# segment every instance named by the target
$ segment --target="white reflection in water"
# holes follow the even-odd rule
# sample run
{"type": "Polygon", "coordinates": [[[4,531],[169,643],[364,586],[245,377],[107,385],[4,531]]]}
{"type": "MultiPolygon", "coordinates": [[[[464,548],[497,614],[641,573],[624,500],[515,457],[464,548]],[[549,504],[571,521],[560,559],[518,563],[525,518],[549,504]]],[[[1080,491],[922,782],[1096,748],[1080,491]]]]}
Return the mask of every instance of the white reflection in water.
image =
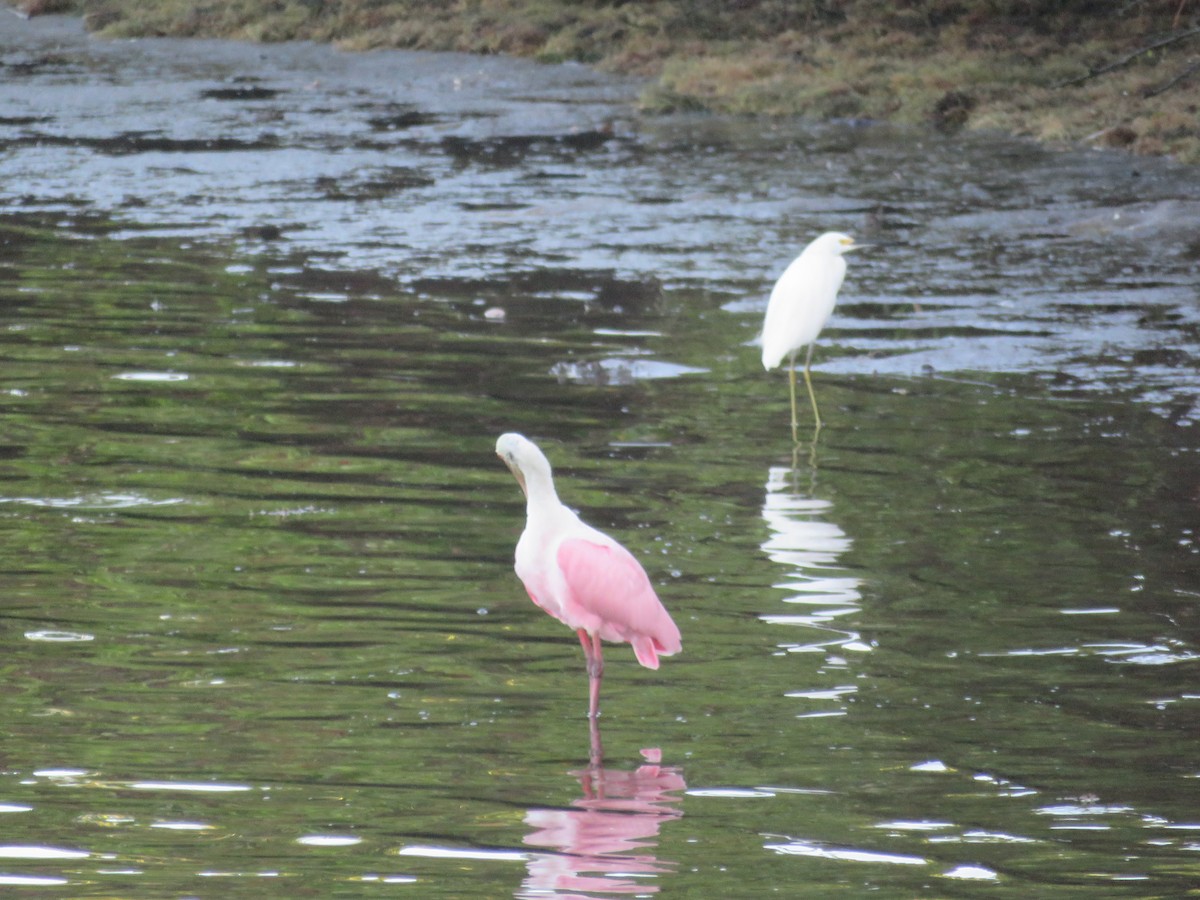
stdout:
{"type": "Polygon", "coordinates": [[[178,505],[188,502],[183,498],[152,499],[136,493],[109,491],[102,491],[97,493],[78,495],[71,497],[0,497],[0,504],[7,503],[57,509],[90,510],[107,510],[178,505]]]}
{"type": "Polygon", "coordinates": [[[178,831],[204,831],[213,830],[214,826],[201,822],[179,821],[160,821],[152,823],[149,827],[159,829],[178,831]]]}
{"type": "Polygon", "coordinates": [[[34,777],[45,778],[60,780],[74,780],[87,776],[91,773],[86,769],[68,768],[49,768],[47,769],[37,769],[32,773],[34,777]]]}
{"type": "Polygon", "coordinates": [[[998,796],[1011,797],[1018,797],[1033,796],[1037,794],[1036,790],[1014,783],[1007,779],[985,773],[978,773],[973,776],[973,781],[984,784],[994,785],[998,790],[998,796]]]}
{"type": "Polygon", "coordinates": [[[257,360],[244,360],[236,361],[235,365],[248,367],[261,368],[295,368],[301,365],[300,363],[290,360],[259,359],[257,360]]]}
{"type": "Polygon", "coordinates": [[[840,861],[905,865],[925,865],[929,862],[922,857],[873,851],[847,847],[835,847],[805,840],[790,840],[783,843],[767,843],[764,848],[780,854],[810,857],[840,861]]]}
{"type": "Polygon", "coordinates": [[[250,786],[240,784],[205,782],[141,781],[143,782],[133,782],[128,785],[131,789],[158,791],[164,790],[209,793],[218,793],[241,792],[252,790],[250,786]]]}
{"type": "Polygon", "coordinates": [[[919,820],[915,821],[900,820],[878,823],[874,826],[879,829],[904,832],[909,831],[934,831],[943,830],[954,827],[952,822],[919,820]]]}
{"type": "Polygon", "coordinates": [[[937,773],[947,773],[955,771],[940,760],[927,760],[910,766],[910,771],[918,772],[937,773]]]}
{"type": "Polygon", "coordinates": [[[1050,815],[1060,817],[1093,816],[1130,813],[1134,811],[1131,807],[1097,804],[1064,804],[1041,807],[1035,810],[1036,814],[1043,815],[1050,815]]]}
{"type": "Polygon", "coordinates": [[[1005,833],[977,830],[969,830],[957,835],[942,835],[932,836],[928,839],[930,844],[968,843],[997,844],[1022,843],[1038,843],[1037,839],[1025,836],[1005,833]]]}
{"type": "MultiPolygon", "coordinates": [[[[770,537],[761,545],[768,558],[784,568],[784,574],[774,585],[788,592],[781,600],[793,607],[786,612],[763,612],[758,618],[770,624],[802,629],[803,639],[780,642],[780,649],[790,653],[825,653],[830,667],[846,668],[845,658],[827,656],[832,649],[861,652],[871,650],[856,631],[838,626],[839,620],[856,615],[860,610],[859,579],[845,573],[838,560],[851,546],[851,540],[840,527],[824,518],[833,506],[830,502],[801,494],[793,486],[796,470],[783,467],[771,467],[768,472],[762,514],[770,530],[770,537]]],[[[795,698],[838,700],[856,688],[844,685],[833,688],[815,688],[788,694],[795,698]]]]}
{"type": "Polygon", "coordinates": [[[1113,664],[1155,666],[1194,661],[1200,657],[1197,652],[1184,648],[1179,641],[1167,640],[1158,644],[1148,644],[1125,642],[1090,643],[1079,646],[1040,648],[1020,648],[996,652],[982,652],[977,655],[983,657],[1014,657],[1069,656],[1098,656],[1113,664]]]}
{"type": "Polygon", "coordinates": [[[361,843],[362,839],[356,836],[344,835],[318,835],[307,835],[296,839],[296,843],[308,846],[325,847],[340,847],[353,846],[361,843]]]}
{"type": "MultiPolygon", "coordinates": [[[[833,507],[830,502],[801,494],[797,485],[797,470],[773,466],[768,473],[762,513],[771,535],[761,546],[769,559],[783,567],[784,573],[774,586],[788,592],[781,601],[792,606],[787,612],[762,613],[760,620],[799,632],[803,639],[779,644],[788,654],[813,653],[822,655],[822,665],[806,677],[814,678],[835,672],[838,682],[831,685],[804,685],[785,694],[789,699],[836,705],[800,712],[797,719],[848,714],[847,699],[857,692],[857,685],[845,681],[850,664],[847,652],[869,652],[873,648],[853,629],[846,626],[861,612],[860,580],[844,570],[840,561],[853,542],[838,525],[826,519],[833,507]]],[[[853,863],[917,866],[930,864],[924,857],[854,847],[836,846],[820,841],[788,837],[768,841],[764,848],[778,854],[853,863]]],[[[894,832],[943,830],[954,827],[949,822],[907,821],[883,823],[880,827],[894,832]]],[[[990,880],[996,875],[978,866],[962,865],[943,874],[948,878],[990,880]]],[[[938,760],[929,760],[911,765],[912,771],[941,773],[953,771],[938,760]]]]}
{"type": "Polygon", "coordinates": [[[69,883],[67,879],[53,876],[38,876],[7,874],[0,874],[0,885],[23,886],[61,886],[69,883]]]}
{"type": "Polygon", "coordinates": [[[824,689],[788,692],[784,695],[790,698],[836,700],[841,699],[844,695],[856,692],[857,687],[853,685],[837,686],[831,689],[824,689]]]}
{"type": "Polygon", "coordinates": [[[963,842],[972,843],[1035,843],[1036,839],[1025,836],[1006,833],[977,830],[970,830],[963,833],[962,838],[963,842]]]}
{"type": "Polygon", "coordinates": [[[36,845],[0,845],[0,858],[11,858],[45,860],[80,859],[87,858],[92,855],[88,851],[76,850],[36,845]]]}
{"type": "MultiPolygon", "coordinates": [[[[583,770],[571,773],[581,781],[582,797],[571,802],[569,809],[529,809],[524,820],[532,829],[523,841],[529,847],[548,848],[555,852],[531,852],[527,858],[527,876],[516,898],[558,896],[593,896],[601,894],[646,895],[658,892],[654,877],[673,870],[674,862],[658,859],[654,852],[657,837],[663,824],[683,816],[678,804],[687,787],[679,768],[649,764],[628,772],[594,764],[583,770]]],[[[658,759],[657,751],[642,751],[651,759],[658,759]]]]}
{"type": "Polygon", "coordinates": [[[27,640],[34,641],[56,643],[64,643],[87,642],[94,640],[94,635],[80,632],[71,632],[55,630],[36,630],[25,632],[24,636],[27,640]]]}
{"type": "Polygon", "coordinates": [[[747,799],[772,798],[776,796],[776,791],[769,789],[729,788],[702,788],[687,791],[687,796],[726,799],[747,799]]]}
{"type": "Polygon", "coordinates": [[[998,879],[997,873],[992,870],[982,866],[976,865],[960,865],[942,874],[943,877],[968,880],[984,880],[993,881],[998,879]]]}
{"type": "Polygon", "coordinates": [[[442,847],[418,845],[411,845],[397,851],[398,855],[443,859],[458,859],[488,861],[524,861],[528,858],[528,854],[515,851],[489,850],[481,850],[451,847],[442,847]]]}
{"type": "Polygon", "coordinates": [[[185,373],[150,371],[136,371],[117,374],[111,377],[118,380],[140,382],[177,382],[189,380],[189,376],[185,373]]]}

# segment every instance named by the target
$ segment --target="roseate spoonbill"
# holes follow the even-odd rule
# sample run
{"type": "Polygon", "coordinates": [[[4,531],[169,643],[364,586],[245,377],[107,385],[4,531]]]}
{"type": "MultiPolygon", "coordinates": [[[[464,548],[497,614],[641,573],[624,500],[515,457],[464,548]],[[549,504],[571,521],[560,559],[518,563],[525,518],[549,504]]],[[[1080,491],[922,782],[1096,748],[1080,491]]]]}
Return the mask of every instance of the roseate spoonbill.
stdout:
{"type": "Polygon", "coordinates": [[[842,255],[858,246],[851,236],[839,232],[827,232],[814,239],[786,269],[774,285],[765,315],[762,339],[762,361],[765,369],[769,371],[779,366],[788,356],[793,440],[797,444],[796,369],[796,352],[807,345],[804,374],[818,431],[822,425],[811,381],[810,366],[814,342],[830,317],[846,270],[846,263],[842,255]]]}
{"type": "Polygon", "coordinates": [[[658,598],[642,566],[629,551],[613,539],[585,523],[558,499],[549,462],[538,447],[519,433],[500,435],[495,450],[516,478],[527,499],[525,528],[515,550],[515,571],[535,604],[576,631],[586,656],[589,681],[589,718],[594,722],[599,713],[599,693],[603,669],[601,640],[631,643],[639,664],[657,670],[660,656],[673,655],[681,649],[681,633],[658,598]]]}

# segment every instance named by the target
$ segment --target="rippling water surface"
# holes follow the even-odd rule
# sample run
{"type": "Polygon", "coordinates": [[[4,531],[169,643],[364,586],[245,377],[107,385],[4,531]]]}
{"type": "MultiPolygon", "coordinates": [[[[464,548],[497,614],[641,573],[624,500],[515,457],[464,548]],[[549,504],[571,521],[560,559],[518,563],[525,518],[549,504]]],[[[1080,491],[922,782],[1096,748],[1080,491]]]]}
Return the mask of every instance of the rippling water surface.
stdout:
{"type": "Polygon", "coordinates": [[[0,762],[0,883],[6,896],[858,896],[1181,896],[1200,879],[1200,571],[1197,541],[1200,306],[1200,188],[1193,172],[1159,161],[1041,149],[985,136],[949,138],[861,124],[813,126],[715,118],[640,119],[630,111],[637,85],[586,70],[493,59],[200,42],[95,42],[67,19],[0,22],[0,566],[4,747],[0,762]],[[492,445],[506,429],[537,438],[555,465],[562,497],[635,550],[684,632],[684,652],[650,673],[623,647],[608,652],[601,765],[589,764],[583,660],[574,636],[529,604],[510,567],[524,505],[492,445]],[[762,372],[753,343],[771,281],[813,233],[848,229],[875,244],[856,256],[814,370],[827,427],[793,454],[784,376],[762,372]]]}

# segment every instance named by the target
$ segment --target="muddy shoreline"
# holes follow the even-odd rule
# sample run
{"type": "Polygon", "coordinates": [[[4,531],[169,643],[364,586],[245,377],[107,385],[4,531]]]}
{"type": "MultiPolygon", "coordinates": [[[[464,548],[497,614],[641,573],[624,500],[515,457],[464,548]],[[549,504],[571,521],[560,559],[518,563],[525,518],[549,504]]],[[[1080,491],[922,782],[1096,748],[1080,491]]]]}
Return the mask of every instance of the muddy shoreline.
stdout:
{"type": "Polygon", "coordinates": [[[1200,3],[1159,0],[1109,4],[1077,0],[1056,3],[919,0],[901,5],[859,0],[838,4],[752,0],[725,5],[704,1],[573,4],[552,0],[492,0],[471,4],[433,4],[403,0],[382,5],[363,0],[324,4],[246,2],[202,8],[170,0],[131,4],[92,0],[25,0],[13,8],[20,13],[61,12],[83,15],[90,31],[106,39],[158,36],[215,37],[258,41],[315,40],[350,50],[389,48],[515,55],[550,62],[572,60],[647,79],[636,104],[644,112],[699,111],[834,121],[866,119],[952,131],[966,129],[1028,137],[1050,146],[1095,146],[1200,163],[1200,3]]]}

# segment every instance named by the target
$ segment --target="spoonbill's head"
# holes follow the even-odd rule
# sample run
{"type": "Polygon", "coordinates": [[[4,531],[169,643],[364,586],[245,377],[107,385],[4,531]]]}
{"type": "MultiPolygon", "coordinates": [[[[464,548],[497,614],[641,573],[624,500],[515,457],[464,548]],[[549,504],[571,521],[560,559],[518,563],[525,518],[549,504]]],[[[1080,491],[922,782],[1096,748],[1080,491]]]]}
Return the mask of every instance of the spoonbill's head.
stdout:
{"type": "Polygon", "coordinates": [[[504,433],[497,439],[496,452],[515,477],[524,494],[528,496],[527,480],[531,477],[544,476],[544,480],[550,481],[551,469],[548,461],[542,452],[534,443],[518,433],[504,433]]]}

